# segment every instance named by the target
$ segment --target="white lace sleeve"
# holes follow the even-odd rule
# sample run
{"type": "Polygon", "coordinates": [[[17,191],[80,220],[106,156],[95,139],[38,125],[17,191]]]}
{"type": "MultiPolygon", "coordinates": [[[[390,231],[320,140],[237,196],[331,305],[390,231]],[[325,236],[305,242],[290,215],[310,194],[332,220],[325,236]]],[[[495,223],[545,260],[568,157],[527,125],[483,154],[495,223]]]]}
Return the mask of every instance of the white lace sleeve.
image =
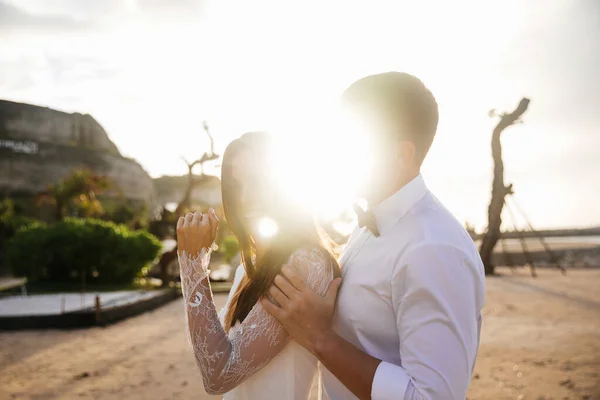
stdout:
{"type": "MultiPolygon", "coordinates": [[[[265,311],[258,301],[230,339],[226,333],[220,321],[214,304],[208,278],[208,266],[211,252],[203,252],[198,257],[192,257],[184,252],[179,257],[181,279],[189,341],[202,374],[205,390],[210,394],[222,394],[231,390],[247,378],[259,370],[281,351],[289,341],[289,336],[277,320],[265,311]]],[[[330,263],[318,249],[302,249],[295,251],[287,262],[300,272],[310,286],[319,294],[324,295],[329,284],[333,277],[333,271],[330,263]]]]}

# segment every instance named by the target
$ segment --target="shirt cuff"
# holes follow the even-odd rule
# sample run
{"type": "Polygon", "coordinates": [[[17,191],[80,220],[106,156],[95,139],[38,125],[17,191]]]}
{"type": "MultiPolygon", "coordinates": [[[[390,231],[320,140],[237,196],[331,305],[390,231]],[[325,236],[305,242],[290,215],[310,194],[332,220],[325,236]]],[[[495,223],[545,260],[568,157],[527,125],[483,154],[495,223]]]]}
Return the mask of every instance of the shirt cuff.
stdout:
{"type": "Polygon", "coordinates": [[[403,399],[407,388],[410,382],[410,378],[407,373],[402,367],[382,361],[379,365],[375,373],[372,385],[371,396],[372,400],[390,400],[403,399]]]}

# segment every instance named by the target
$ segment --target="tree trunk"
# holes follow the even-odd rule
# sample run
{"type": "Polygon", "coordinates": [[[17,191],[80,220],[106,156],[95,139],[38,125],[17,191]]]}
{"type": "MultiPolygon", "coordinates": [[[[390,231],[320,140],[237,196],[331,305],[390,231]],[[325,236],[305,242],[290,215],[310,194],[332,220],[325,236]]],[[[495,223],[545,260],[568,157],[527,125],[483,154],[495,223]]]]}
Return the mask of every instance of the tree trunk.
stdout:
{"type": "Polygon", "coordinates": [[[484,266],[486,275],[494,274],[494,266],[492,263],[492,256],[494,248],[500,238],[501,217],[505,196],[512,193],[512,185],[506,186],[504,182],[504,167],[502,159],[502,151],[501,147],[500,136],[504,129],[514,124],[527,109],[530,101],[529,99],[523,98],[516,109],[511,114],[502,114],[499,122],[493,132],[491,144],[492,151],[492,155],[494,162],[494,173],[492,187],[491,200],[488,209],[488,227],[483,237],[480,249],[480,253],[484,266]]]}
{"type": "Polygon", "coordinates": [[[159,260],[160,278],[162,282],[162,287],[166,287],[171,279],[168,272],[168,266],[177,256],[177,248],[175,247],[174,249],[163,253],[159,260]]]}
{"type": "Polygon", "coordinates": [[[192,172],[193,165],[188,165],[189,170],[188,175],[188,183],[182,199],[179,203],[175,211],[176,218],[183,216],[184,212],[190,207],[191,201],[191,195],[195,185],[195,178],[192,172]]]}
{"type": "Polygon", "coordinates": [[[62,220],[64,216],[64,205],[62,201],[63,200],[56,199],[55,219],[56,221],[57,222],[62,220]]]}

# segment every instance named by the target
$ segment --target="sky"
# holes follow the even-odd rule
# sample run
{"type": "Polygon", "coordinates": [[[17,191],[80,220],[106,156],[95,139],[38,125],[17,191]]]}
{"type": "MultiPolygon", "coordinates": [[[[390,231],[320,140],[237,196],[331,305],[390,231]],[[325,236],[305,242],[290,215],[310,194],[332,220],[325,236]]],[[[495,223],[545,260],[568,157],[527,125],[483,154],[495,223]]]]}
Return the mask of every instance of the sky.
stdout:
{"type": "MultiPolygon", "coordinates": [[[[492,0],[356,1],[306,1],[158,0],[0,0],[0,98],[40,105],[65,111],[88,113],[98,120],[124,155],[137,159],[153,177],[186,173],[183,157],[191,161],[209,148],[201,123],[207,119],[220,154],[229,141],[247,131],[265,128],[298,145],[297,163],[308,169],[328,145],[335,143],[348,166],[357,150],[349,132],[334,127],[330,118],[345,87],[364,75],[393,70],[409,72],[421,78],[436,97],[441,111],[438,132],[422,171],[429,187],[462,222],[468,222],[480,229],[485,226],[492,171],[490,136],[497,119],[488,117],[488,110],[511,111],[525,95],[532,101],[522,123],[509,128],[502,134],[506,181],[514,184],[515,198],[536,228],[600,226],[600,116],[600,3],[596,0],[492,0]]],[[[350,181],[357,168],[346,170],[333,156],[312,167],[350,181]]],[[[208,171],[219,173],[217,164],[208,171]]],[[[523,218],[514,222],[523,227],[523,218]]]]}

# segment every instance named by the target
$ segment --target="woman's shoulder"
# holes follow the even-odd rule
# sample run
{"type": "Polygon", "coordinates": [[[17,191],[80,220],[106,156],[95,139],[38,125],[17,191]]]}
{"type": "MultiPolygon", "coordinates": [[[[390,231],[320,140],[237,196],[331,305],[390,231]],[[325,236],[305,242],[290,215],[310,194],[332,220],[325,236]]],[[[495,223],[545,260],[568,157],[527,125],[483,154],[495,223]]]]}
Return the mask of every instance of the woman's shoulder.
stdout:
{"type": "Polygon", "coordinates": [[[314,288],[319,286],[324,283],[328,283],[333,277],[334,260],[323,247],[303,247],[294,251],[290,257],[287,264],[300,274],[307,283],[314,288]]]}
{"type": "Polygon", "coordinates": [[[315,246],[313,247],[301,247],[292,252],[287,263],[293,266],[303,267],[309,269],[322,267],[324,265],[329,266],[333,260],[329,253],[324,248],[315,246]]]}
{"type": "Polygon", "coordinates": [[[316,262],[329,261],[331,258],[330,254],[325,248],[318,246],[304,246],[306,247],[301,247],[292,252],[290,259],[297,259],[308,260],[316,262]]]}

